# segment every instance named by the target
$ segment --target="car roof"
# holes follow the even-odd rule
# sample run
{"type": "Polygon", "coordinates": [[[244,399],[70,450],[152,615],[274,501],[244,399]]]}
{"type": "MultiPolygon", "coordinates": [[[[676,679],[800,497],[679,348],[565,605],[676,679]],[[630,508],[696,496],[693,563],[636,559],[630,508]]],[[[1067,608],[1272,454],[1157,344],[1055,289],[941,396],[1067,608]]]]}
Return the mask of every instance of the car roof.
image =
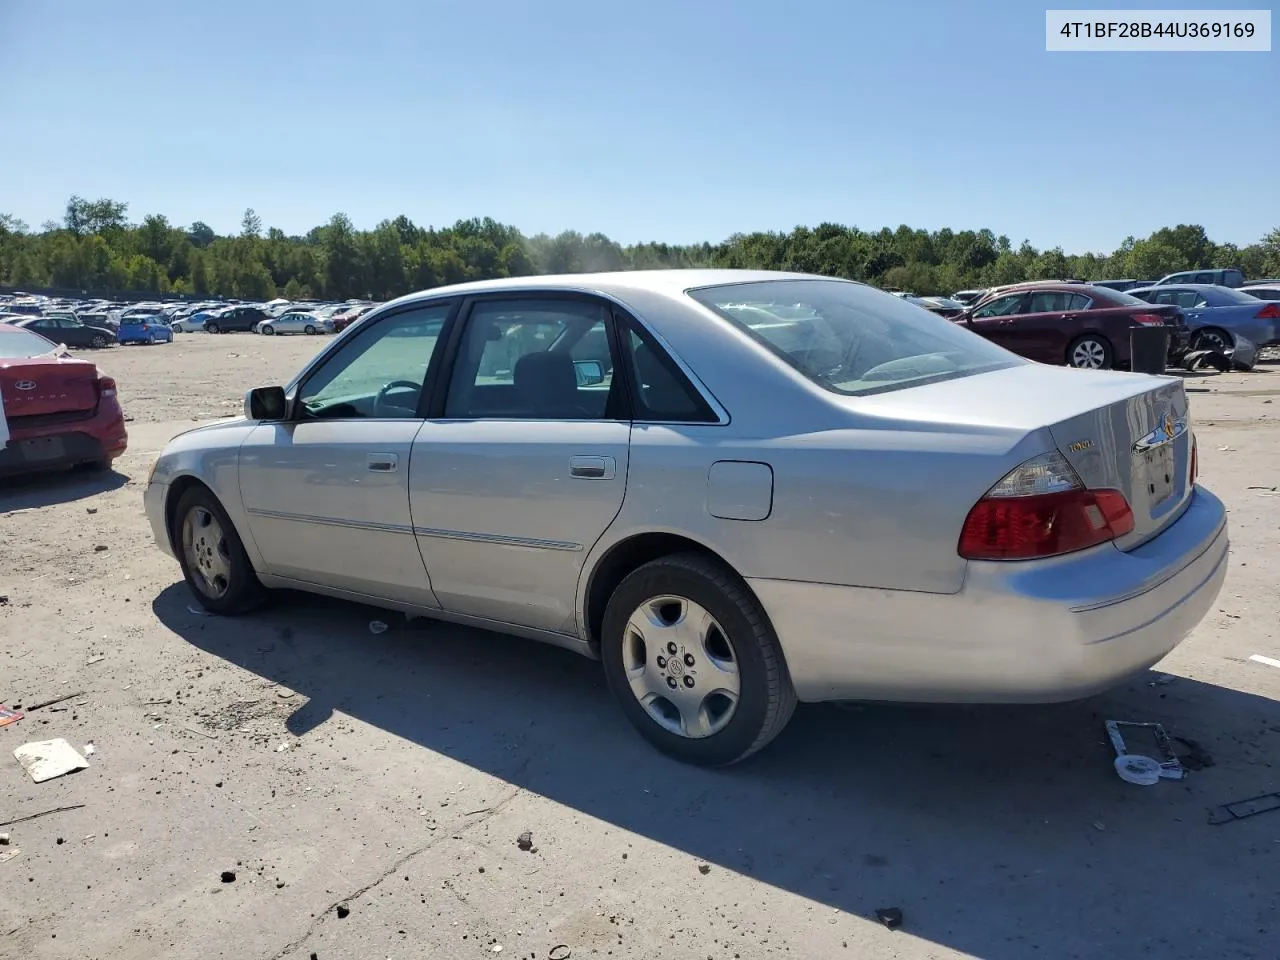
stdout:
{"type": "MultiPolygon", "coordinates": [[[[1229,290],[1234,288],[1225,287],[1215,284],[1177,283],[1171,283],[1169,284],[1157,284],[1136,289],[1140,291],[1162,290],[1166,290],[1171,287],[1198,292],[1229,290]]],[[[1126,292],[1131,294],[1135,291],[1131,290],[1126,292]]]]}
{"type": "Polygon", "coordinates": [[[392,302],[401,303],[432,297],[545,289],[549,290],[618,295],[637,291],[675,296],[691,289],[741,283],[789,280],[824,280],[832,282],[856,282],[811,274],[762,270],[710,269],[671,269],[665,270],[631,271],[515,277],[470,282],[435,288],[407,295],[392,302]]]}

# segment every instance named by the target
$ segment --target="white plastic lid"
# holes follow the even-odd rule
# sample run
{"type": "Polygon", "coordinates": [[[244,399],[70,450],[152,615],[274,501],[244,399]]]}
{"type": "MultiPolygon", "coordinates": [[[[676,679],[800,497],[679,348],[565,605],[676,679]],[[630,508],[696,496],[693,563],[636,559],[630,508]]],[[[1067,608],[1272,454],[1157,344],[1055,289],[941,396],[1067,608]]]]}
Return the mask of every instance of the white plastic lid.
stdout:
{"type": "Polygon", "coordinates": [[[1116,758],[1115,763],[1116,771],[1122,779],[1129,783],[1137,785],[1154,785],[1160,780],[1160,766],[1157,761],[1147,756],[1128,754],[1116,758]]]}

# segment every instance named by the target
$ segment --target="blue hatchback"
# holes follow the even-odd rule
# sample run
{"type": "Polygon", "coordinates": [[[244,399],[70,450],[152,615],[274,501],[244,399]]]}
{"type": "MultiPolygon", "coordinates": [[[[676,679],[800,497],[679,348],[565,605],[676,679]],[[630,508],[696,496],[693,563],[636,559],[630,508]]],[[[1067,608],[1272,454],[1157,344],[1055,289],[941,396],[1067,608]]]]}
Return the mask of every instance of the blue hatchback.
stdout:
{"type": "Polygon", "coordinates": [[[157,316],[145,315],[135,315],[121,318],[117,339],[120,344],[137,343],[154,344],[160,342],[172,342],[174,334],[170,327],[157,316]]]}

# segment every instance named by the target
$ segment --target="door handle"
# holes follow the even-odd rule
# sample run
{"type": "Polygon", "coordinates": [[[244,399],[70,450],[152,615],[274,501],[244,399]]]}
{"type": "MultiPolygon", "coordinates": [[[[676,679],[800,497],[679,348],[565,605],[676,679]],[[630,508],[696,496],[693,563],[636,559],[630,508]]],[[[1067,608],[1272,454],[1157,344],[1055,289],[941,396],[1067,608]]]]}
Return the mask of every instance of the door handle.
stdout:
{"type": "Polygon", "coordinates": [[[398,455],[390,453],[370,453],[367,459],[367,469],[371,472],[379,472],[386,473],[395,472],[398,468],[398,455]]]}
{"type": "Polygon", "coordinates": [[[570,460],[570,475],[577,478],[592,479],[613,479],[615,475],[615,461],[613,457],[584,456],[572,456],[570,460]]]}

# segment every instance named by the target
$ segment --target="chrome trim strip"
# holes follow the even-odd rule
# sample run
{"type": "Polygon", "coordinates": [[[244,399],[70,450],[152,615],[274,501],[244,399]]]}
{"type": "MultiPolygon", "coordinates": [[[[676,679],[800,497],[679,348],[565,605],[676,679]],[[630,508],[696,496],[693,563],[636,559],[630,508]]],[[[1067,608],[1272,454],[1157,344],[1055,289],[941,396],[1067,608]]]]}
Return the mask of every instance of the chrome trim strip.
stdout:
{"type": "Polygon", "coordinates": [[[409,525],[391,524],[349,520],[338,518],[311,516],[275,511],[246,508],[246,513],[253,516],[354,529],[359,529],[412,536],[414,529],[409,525]]]}
{"type": "Polygon", "coordinates": [[[420,527],[415,526],[412,531],[419,536],[484,543],[565,551],[579,551],[583,549],[581,544],[567,541],[557,541],[441,529],[420,527]]]}

